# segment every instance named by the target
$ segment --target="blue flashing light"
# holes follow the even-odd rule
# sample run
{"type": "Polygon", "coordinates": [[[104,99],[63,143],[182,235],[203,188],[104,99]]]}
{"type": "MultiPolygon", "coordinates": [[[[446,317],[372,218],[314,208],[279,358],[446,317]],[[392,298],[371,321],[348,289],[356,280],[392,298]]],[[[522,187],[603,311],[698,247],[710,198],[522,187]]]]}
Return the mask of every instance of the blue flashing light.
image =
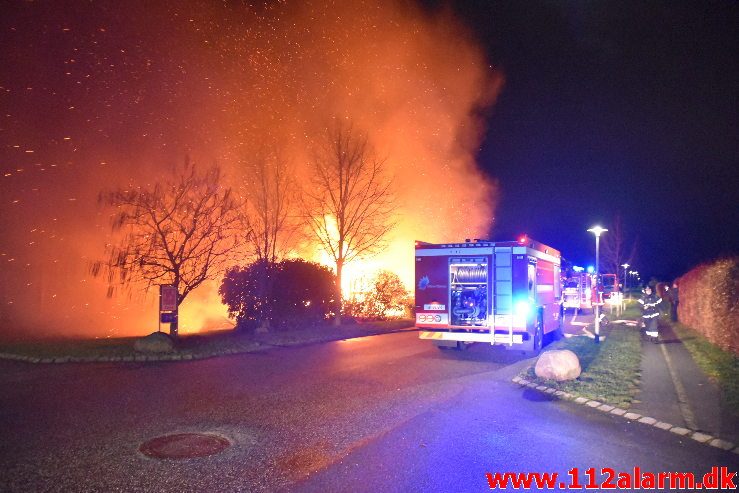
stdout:
{"type": "Polygon", "coordinates": [[[530,303],[526,300],[521,300],[515,303],[515,312],[517,316],[522,317],[527,317],[529,313],[531,307],[530,303]]]}
{"type": "Polygon", "coordinates": [[[572,267],[573,271],[577,272],[581,272],[585,270],[583,267],[578,266],[574,266],[572,267]]]}
{"type": "Polygon", "coordinates": [[[592,266],[588,266],[587,268],[587,272],[592,274],[594,271],[594,267],[592,266]]]}

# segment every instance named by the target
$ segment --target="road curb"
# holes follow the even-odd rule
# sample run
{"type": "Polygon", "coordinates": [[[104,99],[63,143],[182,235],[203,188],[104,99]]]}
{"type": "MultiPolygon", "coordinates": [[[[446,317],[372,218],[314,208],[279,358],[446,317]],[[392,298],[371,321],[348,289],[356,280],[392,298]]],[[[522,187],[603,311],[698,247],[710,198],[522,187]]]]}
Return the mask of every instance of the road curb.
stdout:
{"type": "Polygon", "coordinates": [[[636,422],[662,430],[671,432],[680,436],[688,437],[700,443],[727,451],[731,450],[735,454],[739,455],[739,445],[727,440],[707,434],[697,430],[681,427],[660,421],[652,417],[644,416],[604,403],[571,393],[561,391],[545,385],[536,384],[516,375],[510,380],[522,388],[528,388],[554,396],[560,399],[572,402],[579,405],[592,408],[599,411],[621,417],[627,420],[636,422]]]}

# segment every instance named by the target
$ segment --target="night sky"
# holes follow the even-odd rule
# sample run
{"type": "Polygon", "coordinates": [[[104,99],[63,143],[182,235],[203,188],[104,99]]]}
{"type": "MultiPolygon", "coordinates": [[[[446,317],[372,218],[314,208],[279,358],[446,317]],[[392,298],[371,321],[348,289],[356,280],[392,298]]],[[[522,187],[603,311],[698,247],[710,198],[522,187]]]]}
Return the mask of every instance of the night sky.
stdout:
{"type": "Polygon", "coordinates": [[[620,215],[627,242],[637,241],[636,267],[646,276],[670,280],[702,261],[739,251],[739,135],[737,121],[739,3],[733,2],[516,1],[496,2],[482,1],[462,2],[455,9],[481,40],[492,63],[505,74],[506,83],[488,117],[488,130],[477,162],[500,181],[501,196],[493,236],[511,238],[523,232],[560,249],[564,256],[582,265],[593,264],[594,238],[585,230],[597,223],[607,228],[620,215]]]}

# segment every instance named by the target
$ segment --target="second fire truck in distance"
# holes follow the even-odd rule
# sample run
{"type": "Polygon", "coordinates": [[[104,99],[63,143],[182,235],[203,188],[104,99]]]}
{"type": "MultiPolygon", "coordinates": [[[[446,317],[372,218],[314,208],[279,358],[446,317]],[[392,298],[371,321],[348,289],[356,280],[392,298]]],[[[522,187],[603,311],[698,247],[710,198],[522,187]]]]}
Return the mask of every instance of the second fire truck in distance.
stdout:
{"type": "Polygon", "coordinates": [[[593,281],[593,276],[586,272],[580,271],[575,271],[564,281],[563,294],[563,309],[573,309],[576,314],[585,310],[592,311],[596,298],[595,287],[593,281]]]}

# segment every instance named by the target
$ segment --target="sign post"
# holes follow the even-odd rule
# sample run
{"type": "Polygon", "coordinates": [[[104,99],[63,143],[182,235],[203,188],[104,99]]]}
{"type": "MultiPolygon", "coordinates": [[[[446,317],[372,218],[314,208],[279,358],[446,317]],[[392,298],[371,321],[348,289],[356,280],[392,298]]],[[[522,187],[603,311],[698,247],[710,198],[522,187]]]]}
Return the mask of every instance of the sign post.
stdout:
{"type": "Polygon", "coordinates": [[[175,285],[160,285],[159,308],[159,331],[161,331],[161,323],[170,323],[170,335],[177,336],[178,301],[178,291],[175,285]]]}

